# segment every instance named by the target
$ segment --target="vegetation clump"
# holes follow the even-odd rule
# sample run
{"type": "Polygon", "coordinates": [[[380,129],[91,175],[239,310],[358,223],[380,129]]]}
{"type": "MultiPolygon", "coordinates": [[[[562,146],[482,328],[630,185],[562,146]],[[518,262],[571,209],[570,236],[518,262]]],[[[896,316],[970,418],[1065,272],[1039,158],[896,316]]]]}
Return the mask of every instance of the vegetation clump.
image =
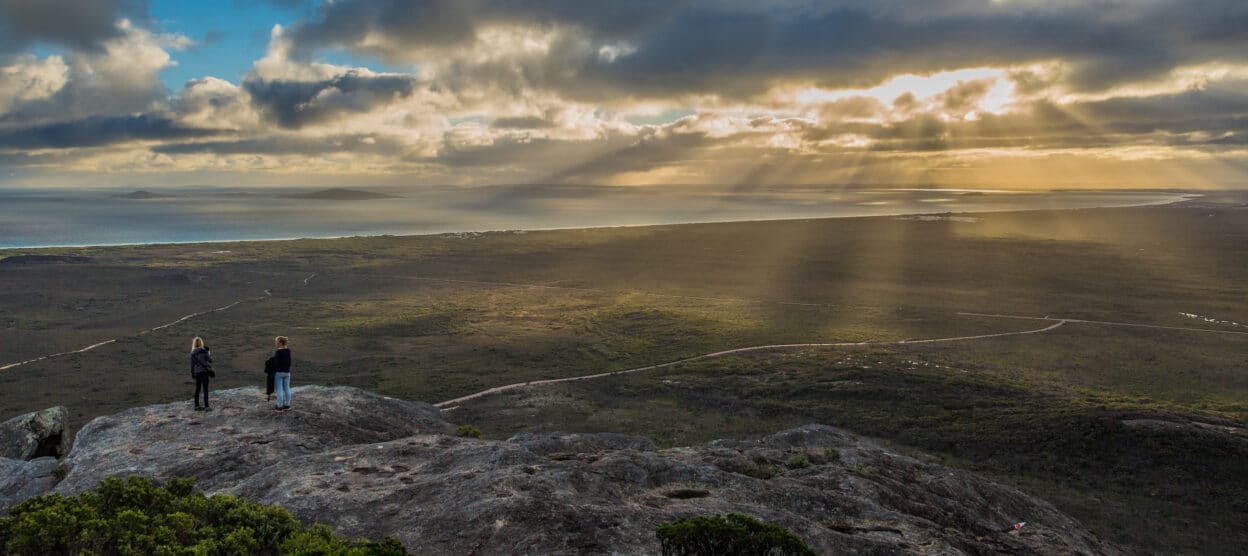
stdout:
{"type": "Polygon", "coordinates": [[[482,432],[478,427],[466,424],[457,427],[456,432],[458,436],[462,437],[477,438],[481,438],[482,432]]]}
{"type": "Polygon", "coordinates": [[[168,555],[179,554],[212,555],[252,555],[311,554],[341,556],[387,556],[408,554],[397,540],[389,537],[379,543],[366,540],[353,541],[335,536],[329,528],[321,525],[304,528],[285,510],[224,495],[206,496],[194,488],[194,480],[173,478],[161,487],[142,477],[105,479],[94,491],[71,497],[52,494],[26,500],[10,509],[7,517],[0,517],[0,553],[17,555],[36,554],[168,555]]]}
{"type": "Polygon", "coordinates": [[[789,531],[776,525],[763,522],[742,514],[729,513],[725,516],[720,514],[679,519],[670,523],[659,525],[656,530],[664,556],[746,556],[763,555],[786,556],[815,556],[815,552],[799,538],[789,531]]]}
{"type": "Polygon", "coordinates": [[[790,469],[803,469],[811,466],[811,460],[804,454],[794,454],[785,462],[785,466],[790,469]]]}

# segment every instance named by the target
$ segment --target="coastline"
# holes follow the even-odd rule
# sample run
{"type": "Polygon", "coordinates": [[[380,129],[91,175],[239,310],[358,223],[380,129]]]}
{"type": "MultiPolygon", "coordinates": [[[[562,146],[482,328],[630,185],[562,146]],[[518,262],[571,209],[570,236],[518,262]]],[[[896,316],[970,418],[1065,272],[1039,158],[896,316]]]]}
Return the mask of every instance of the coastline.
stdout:
{"type": "Polygon", "coordinates": [[[35,252],[41,250],[110,248],[117,247],[139,247],[173,245],[216,245],[225,244],[373,238],[393,237],[402,238],[447,236],[463,234],[489,234],[614,229],[713,224],[809,221],[813,220],[961,215],[1047,211],[1065,211],[1159,207],[1179,204],[1206,195],[1202,193],[1186,192],[1169,192],[1167,198],[1149,202],[1116,204],[1110,203],[1084,207],[1055,207],[933,211],[907,211],[862,215],[797,216],[784,218],[734,218],[589,226],[460,229],[418,233],[386,233],[260,237],[253,238],[213,239],[183,241],[127,242],[10,246],[0,246],[0,257],[12,255],[11,251],[35,252]]]}

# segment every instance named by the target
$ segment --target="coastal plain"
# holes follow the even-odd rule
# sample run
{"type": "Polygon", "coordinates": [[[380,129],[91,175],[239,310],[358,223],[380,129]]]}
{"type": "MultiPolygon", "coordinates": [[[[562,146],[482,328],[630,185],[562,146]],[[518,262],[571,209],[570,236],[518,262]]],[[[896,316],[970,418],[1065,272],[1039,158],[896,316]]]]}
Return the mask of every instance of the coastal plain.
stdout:
{"type": "Polygon", "coordinates": [[[757,438],[812,421],[841,427],[952,466],[980,472],[1049,500],[1105,538],[1138,552],[1233,553],[1248,544],[1248,436],[1248,203],[1228,193],[1157,207],[778,221],[258,242],[0,250],[0,419],[55,405],[68,406],[73,427],[128,407],[188,399],[192,389],[186,356],[192,336],[204,336],[216,356],[216,388],[256,385],[256,404],[263,404],[263,363],[275,334],[291,336],[295,355],[294,384],[352,385],[400,398],[438,403],[502,385],[626,370],[736,348],[796,344],[867,343],[859,346],[778,347],[703,359],[659,369],[586,380],[524,387],[443,407],[448,421],[478,426],[488,438],[543,431],[616,432],[648,436],[663,448],[728,437],[757,438]],[[990,338],[899,344],[891,342],[998,335],[990,338]]]}

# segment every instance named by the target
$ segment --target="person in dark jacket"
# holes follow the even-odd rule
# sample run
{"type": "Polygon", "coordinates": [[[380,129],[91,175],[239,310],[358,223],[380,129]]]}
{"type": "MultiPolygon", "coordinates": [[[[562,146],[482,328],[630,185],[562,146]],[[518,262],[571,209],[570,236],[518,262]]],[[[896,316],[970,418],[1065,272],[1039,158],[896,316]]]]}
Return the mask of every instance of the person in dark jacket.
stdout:
{"type": "Polygon", "coordinates": [[[264,371],[266,375],[266,401],[271,401],[275,390],[276,361],[275,357],[270,357],[265,362],[265,366],[264,371]]]}
{"type": "Polygon", "coordinates": [[[291,405],[291,395],[290,378],[292,367],[291,351],[289,347],[289,339],[284,336],[279,336],[275,338],[276,349],[274,353],[275,368],[274,379],[277,398],[275,410],[280,412],[289,410],[291,405]]]}
{"type": "Polygon", "coordinates": [[[208,398],[209,378],[215,376],[212,366],[212,357],[211,352],[201,337],[194,337],[192,344],[192,348],[190,356],[191,366],[191,373],[196,385],[195,395],[193,399],[196,411],[211,411],[208,398]],[[202,407],[199,402],[201,391],[203,402],[202,407]]]}

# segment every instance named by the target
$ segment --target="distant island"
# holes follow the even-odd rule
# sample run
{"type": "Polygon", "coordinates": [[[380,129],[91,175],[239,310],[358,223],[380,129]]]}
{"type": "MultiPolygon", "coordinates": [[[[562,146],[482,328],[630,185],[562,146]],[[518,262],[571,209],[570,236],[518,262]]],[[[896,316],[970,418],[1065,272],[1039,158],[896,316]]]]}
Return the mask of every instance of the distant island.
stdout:
{"type": "Polygon", "coordinates": [[[342,188],[331,188],[323,190],[312,192],[292,194],[284,196],[290,198],[315,200],[348,201],[371,200],[377,199],[398,198],[392,195],[368,191],[342,188]]]}
{"type": "Polygon", "coordinates": [[[173,198],[174,196],[162,194],[144,190],[138,190],[124,194],[116,194],[111,196],[111,198],[129,200],[143,200],[160,199],[173,198]]]}

